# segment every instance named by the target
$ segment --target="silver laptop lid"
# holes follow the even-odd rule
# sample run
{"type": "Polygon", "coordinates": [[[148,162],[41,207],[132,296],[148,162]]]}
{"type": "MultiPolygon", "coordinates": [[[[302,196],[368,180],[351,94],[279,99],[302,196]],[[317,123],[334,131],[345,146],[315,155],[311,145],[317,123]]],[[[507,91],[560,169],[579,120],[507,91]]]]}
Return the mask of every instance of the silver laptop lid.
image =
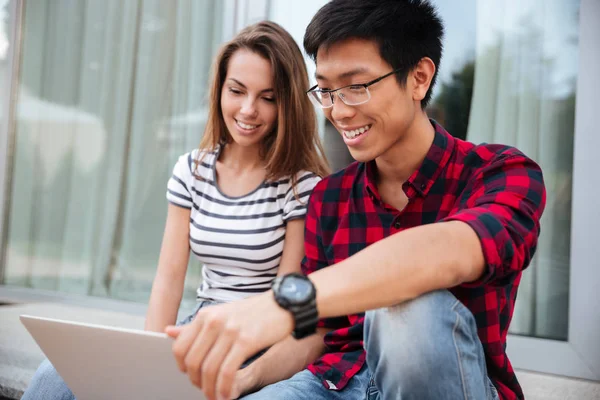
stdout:
{"type": "Polygon", "coordinates": [[[44,353],[65,381],[78,400],[137,399],[190,399],[205,400],[204,396],[200,390],[191,384],[187,376],[179,371],[171,350],[172,340],[164,334],[89,324],[25,315],[21,315],[20,319],[44,353]]]}

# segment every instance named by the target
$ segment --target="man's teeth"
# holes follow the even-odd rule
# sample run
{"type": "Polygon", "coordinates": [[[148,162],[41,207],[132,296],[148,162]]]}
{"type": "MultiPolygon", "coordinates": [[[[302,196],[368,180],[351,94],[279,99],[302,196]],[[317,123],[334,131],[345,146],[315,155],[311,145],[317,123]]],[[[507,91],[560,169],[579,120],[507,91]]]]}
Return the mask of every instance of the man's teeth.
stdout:
{"type": "Polygon", "coordinates": [[[351,139],[356,137],[361,134],[369,130],[370,126],[371,125],[367,125],[358,129],[350,131],[343,131],[343,133],[346,137],[351,139]]]}
{"type": "Polygon", "coordinates": [[[243,123],[239,121],[237,121],[237,124],[241,127],[245,129],[252,130],[250,129],[254,129],[259,126],[257,125],[250,125],[243,123]]]}

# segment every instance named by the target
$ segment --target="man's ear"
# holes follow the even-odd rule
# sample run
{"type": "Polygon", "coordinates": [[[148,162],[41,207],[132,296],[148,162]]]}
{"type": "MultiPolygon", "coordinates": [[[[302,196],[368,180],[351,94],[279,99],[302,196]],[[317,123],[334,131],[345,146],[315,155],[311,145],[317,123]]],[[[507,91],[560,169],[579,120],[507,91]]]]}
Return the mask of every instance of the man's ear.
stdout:
{"type": "Polygon", "coordinates": [[[423,57],[409,75],[409,77],[412,81],[412,93],[414,101],[421,101],[426,95],[436,70],[434,62],[429,57],[423,57]]]}

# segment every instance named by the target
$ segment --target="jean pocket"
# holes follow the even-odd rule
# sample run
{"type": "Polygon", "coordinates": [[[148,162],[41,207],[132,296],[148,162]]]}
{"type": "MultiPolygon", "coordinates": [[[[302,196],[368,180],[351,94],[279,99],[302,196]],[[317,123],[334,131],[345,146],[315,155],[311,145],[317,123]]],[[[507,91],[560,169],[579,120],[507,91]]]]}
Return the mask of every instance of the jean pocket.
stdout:
{"type": "Polygon", "coordinates": [[[488,377],[489,393],[489,400],[499,400],[499,395],[497,389],[491,380],[488,377]]]}
{"type": "Polygon", "coordinates": [[[380,399],[380,395],[376,385],[372,376],[367,387],[366,396],[366,400],[378,400],[380,399]]]}

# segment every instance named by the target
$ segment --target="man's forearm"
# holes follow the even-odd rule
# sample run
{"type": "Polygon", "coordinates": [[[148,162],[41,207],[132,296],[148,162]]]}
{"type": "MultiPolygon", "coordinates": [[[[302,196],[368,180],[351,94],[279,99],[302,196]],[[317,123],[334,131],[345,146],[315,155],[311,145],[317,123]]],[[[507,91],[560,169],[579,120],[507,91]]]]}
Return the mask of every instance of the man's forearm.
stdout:
{"type": "Polygon", "coordinates": [[[245,377],[249,382],[247,390],[252,391],[256,391],[267,385],[289,378],[320,357],[324,353],[326,346],[324,345],[323,336],[329,331],[326,329],[318,329],[317,333],[301,340],[296,340],[291,336],[273,346],[264,354],[243,370],[245,377]]]}
{"type": "Polygon", "coordinates": [[[475,232],[465,223],[454,221],[427,225],[401,232],[375,243],[349,258],[336,264],[309,275],[317,290],[317,304],[320,318],[347,315],[373,309],[395,305],[435,290],[450,288],[462,283],[475,280],[482,275],[485,263],[480,241],[475,232]]]}

